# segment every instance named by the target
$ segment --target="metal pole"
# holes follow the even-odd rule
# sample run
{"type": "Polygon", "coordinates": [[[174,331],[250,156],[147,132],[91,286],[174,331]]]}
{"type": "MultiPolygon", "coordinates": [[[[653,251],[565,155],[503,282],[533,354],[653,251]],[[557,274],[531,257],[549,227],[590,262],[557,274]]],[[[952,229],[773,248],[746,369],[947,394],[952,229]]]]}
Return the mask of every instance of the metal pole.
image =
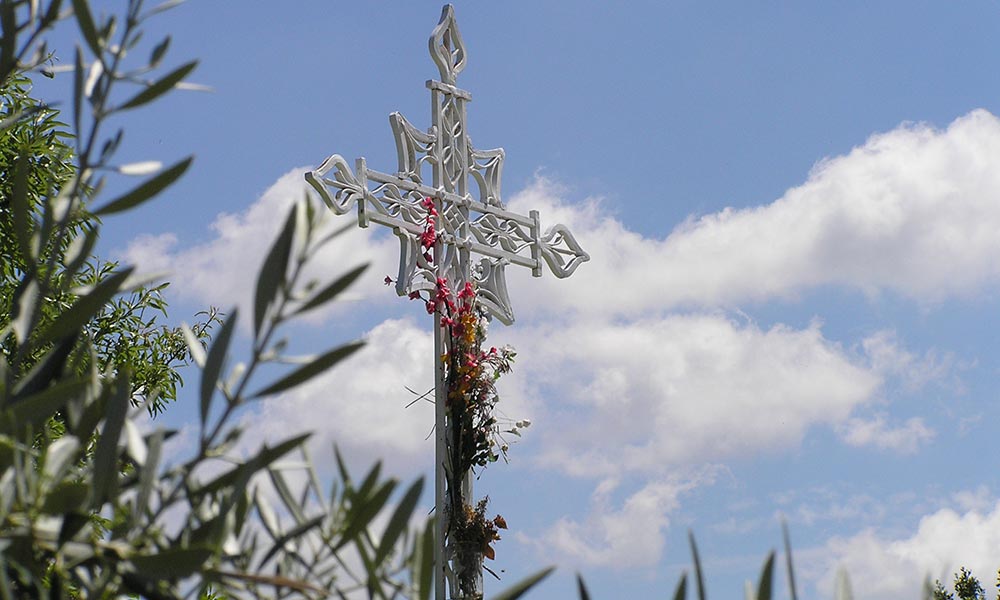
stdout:
{"type": "Polygon", "coordinates": [[[435,543],[434,558],[435,572],[434,583],[436,600],[446,600],[445,586],[447,565],[445,559],[445,533],[447,524],[445,502],[445,473],[446,447],[445,406],[447,393],[444,379],[445,373],[444,364],[441,358],[445,351],[445,343],[443,329],[440,322],[440,314],[436,312],[434,316],[434,362],[435,384],[435,431],[436,435],[435,456],[435,543]]]}

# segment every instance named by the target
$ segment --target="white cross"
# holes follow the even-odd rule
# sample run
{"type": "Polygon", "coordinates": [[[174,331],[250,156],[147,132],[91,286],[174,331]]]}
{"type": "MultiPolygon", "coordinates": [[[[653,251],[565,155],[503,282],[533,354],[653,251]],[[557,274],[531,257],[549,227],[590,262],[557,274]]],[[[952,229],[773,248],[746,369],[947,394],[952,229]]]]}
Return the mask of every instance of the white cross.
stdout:
{"type": "MultiPolygon", "coordinates": [[[[426,81],[432,100],[432,125],[425,134],[396,112],[389,116],[398,154],[398,170],[392,175],[368,169],[364,158],[357,159],[353,173],[344,158],[335,154],[304,176],[337,215],[356,207],[361,228],[373,222],[392,227],[401,245],[396,291],[401,296],[427,291],[433,297],[439,277],[445,279],[452,290],[462,289],[466,282],[475,281],[478,303],[504,324],[511,325],[514,316],[505,281],[505,266],[516,265],[531,268],[534,276],[541,276],[543,260],[558,278],[568,277],[588,257],[566,227],[558,224],[542,234],[537,210],[526,216],[505,210],[500,193],[501,174],[505,154],[503,149],[478,150],[473,147],[466,128],[466,108],[472,94],[455,86],[457,77],[466,65],[466,52],[451,5],[446,5],[429,41],[430,53],[440,72],[440,81],[426,81]],[[437,212],[437,234],[432,261],[428,260],[420,241],[428,214],[424,199],[431,198],[437,212]],[[425,184],[424,172],[431,171],[432,185],[425,184]],[[470,189],[470,177],[475,184],[476,195],[470,189]]],[[[435,562],[436,599],[445,599],[444,584],[450,571],[446,562],[446,514],[446,436],[450,429],[445,410],[445,367],[440,358],[449,345],[440,322],[441,315],[435,312],[435,391],[436,419],[435,494],[437,520],[435,562]]],[[[471,477],[465,473],[462,497],[471,498],[471,477]]]]}

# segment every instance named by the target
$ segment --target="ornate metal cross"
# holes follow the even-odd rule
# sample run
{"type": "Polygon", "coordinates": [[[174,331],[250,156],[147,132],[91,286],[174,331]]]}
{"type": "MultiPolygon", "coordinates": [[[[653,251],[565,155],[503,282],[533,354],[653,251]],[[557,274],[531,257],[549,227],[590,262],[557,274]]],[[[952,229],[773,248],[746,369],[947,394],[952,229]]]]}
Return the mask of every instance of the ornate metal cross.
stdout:
{"type": "MultiPolygon", "coordinates": [[[[429,41],[430,53],[440,72],[440,80],[426,81],[432,100],[432,125],[425,134],[396,112],[389,116],[398,154],[398,168],[394,175],[368,169],[364,158],[356,159],[354,172],[340,155],[333,155],[305,176],[333,212],[343,214],[356,206],[360,227],[375,223],[391,227],[400,240],[401,249],[396,291],[400,296],[426,291],[433,296],[439,278],[445,279],[452,290],[462,289],[466,282],[475,282],[478,303],[501,322],[510,325],[515,319],[504,278],[507,264],[531,268],[534,276],[541,276],[543,260],[558,278],[568,277],[588,256],[564,225],[556,225],[542,234],[537,210],[526,216],[505,210],[500,191],[504,149],[480,150],[473,148],[466,126],[466,108],[472,94],[455,86],[457,77],[466,65],[466,52],[451,5],[446,5],[429,41]],[[437,233],[432,262],[421,246],[429,210],[425,199],[431,198],[437,217],[437,233]],[[433,184],[425,183],[428,170],[433,184]]],[[[445,412],[445,368],[440,358],[447,348],[439,313],[435,313],[435,396],[436,414],[435,495],[437,520],[435,562],[436,599],[444,600],[450,550],[446,546],[445,440],[450,427],[445,412]]],[[[465,477],[465,485],[471,498],[471,477],[465,477]]]]}

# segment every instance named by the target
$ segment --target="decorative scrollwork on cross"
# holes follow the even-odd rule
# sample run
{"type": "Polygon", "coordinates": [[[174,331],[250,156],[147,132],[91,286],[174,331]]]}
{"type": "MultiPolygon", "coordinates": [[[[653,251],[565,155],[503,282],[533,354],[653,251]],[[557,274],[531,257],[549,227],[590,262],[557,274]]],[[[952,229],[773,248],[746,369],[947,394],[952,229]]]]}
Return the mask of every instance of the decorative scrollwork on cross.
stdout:
{"type": "Polygon", "coordinates": [[[373,222],[391,227],[400,240],[400,259],[396,290],[401,297],[415,291],[432,290],[437,277],[443,275],[457,287],[472,279],[483,293],[489,313],[508,326],[515,318],[506,286],[505,267],[512,264],[530,268],[539,277],[543,260],[557,277],[567,277],[589,257],[565,226],[557,225],[542,234],[536,212],[526,216],[505,210],[501,194],[501,180],[505,155],[503,149],[477,150],[472,144],[466,128],[466,105],[472,95],[454,86],[458,74],[465,66],[466,54],[451,6],[446,6],[430,40],[431,54],[441,74],[441,81],[427,81],[433,99],[432,126],[424,133],[396,111],[388,116],[397,148],[398,168],[392,175],[367,168],[364,159],[357,159],[353,172],[342,156],[333,155],[305,177],[332,211],[342,215],[356,206],[360,227],[373,222]],[[438,265],[428,264],[420,250],[420,237],[428,211],[420,203],[429,196],[441,204],[439,231],[445,252],[438,265]],[[424,182],[422,172],[430,165],[434,180],[430,186],[424,182]],[[471,255],[480,255],[478,262],[471,262],[471,255]]]}

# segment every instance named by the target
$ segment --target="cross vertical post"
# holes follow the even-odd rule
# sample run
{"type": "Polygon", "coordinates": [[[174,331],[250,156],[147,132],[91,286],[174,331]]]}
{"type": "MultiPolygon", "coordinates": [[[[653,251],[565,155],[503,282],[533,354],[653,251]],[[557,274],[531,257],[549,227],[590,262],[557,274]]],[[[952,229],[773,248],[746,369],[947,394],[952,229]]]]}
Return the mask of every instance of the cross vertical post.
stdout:
{"type": "MultiPolygon", "coordinates": [[[[476,301],[487,317],[509,325],[515,320],[505,281],[505,269],[509,264],[530,268],[534,276],[541,276],[543,261],[558,278],[567,277],[589,258],[566,227],[558,224],[542,234],[537,210],[526,216],[508,211],[502,203],[500,189],[504,149],[475,150],[467,131],[467,106],[472,94],[457,87],[457,76],[465,68],[466,52],[451,5],[446,5],[429,41],[430,54],[439,71],[440,79],[425,82],[431,93],[431,127],[423,133],[397,112],[389,117],[397,148],[398,170],[391,175],[367,168],[364,158],[357,159],[353,173],[344,158],[334,154],[304,177],[333,212],[341,215],[356,207],[361,228],[374,222],[391,228],[400,241],[400,259],[395,291],[402,296],[434,298],[442,287],[458,291],[470,283],[476,287],[476,301]],[[429,220],[436,226],[432,253],[424,244],[429,220]],[[431,185],[424,183],[429,170],[431,185]]],[[[457,472],[449,454],[449,440],[458,427],[448,416],[447,366],[442,359],[451,349],[441,310],[434,310],[435,436],[435,599],[446,600],[446,581],[453,600],[481,598],[456,585],[455,550],[449,538],[449,521],[460,507],[454,504],[472,499],[472,471],[457,472]]]]}

